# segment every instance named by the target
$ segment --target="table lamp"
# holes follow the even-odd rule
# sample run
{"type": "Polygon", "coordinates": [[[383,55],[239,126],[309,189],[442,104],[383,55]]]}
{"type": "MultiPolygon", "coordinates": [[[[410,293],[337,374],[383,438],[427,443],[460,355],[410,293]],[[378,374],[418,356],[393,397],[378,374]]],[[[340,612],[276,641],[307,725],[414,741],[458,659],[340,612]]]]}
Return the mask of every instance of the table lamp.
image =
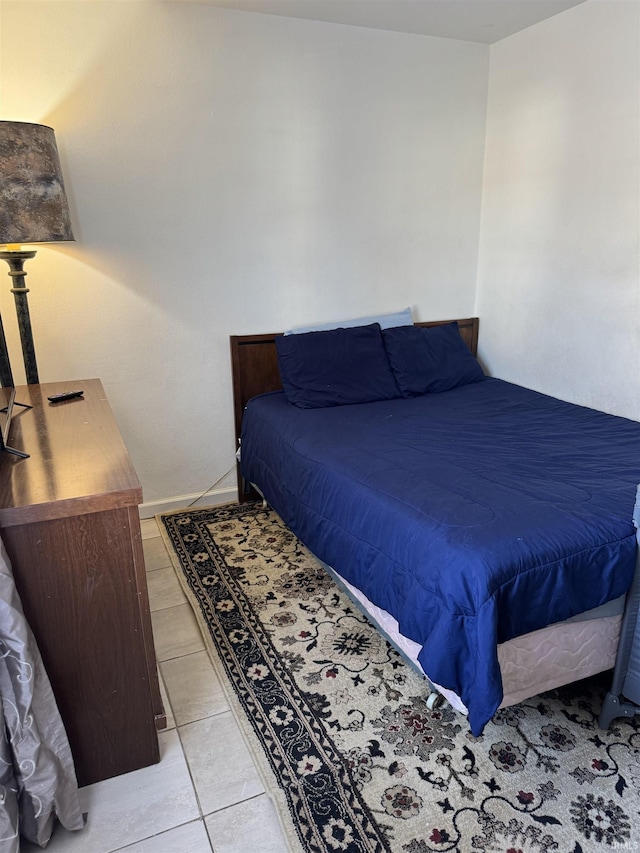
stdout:
{"type": "MultiPolygon", "coordinates": [[[[0,121],[0,244],[5,247],[0,253],[0,257],[8,262],[12,280],[26,375],[27,384],[37,384],[39,380],[27,298],[28,290],[25,285],[24,261],[35,257],[36,250],[22,250],[22,244],[37,244],[74,240],[54,132],[49,126],[13,121],[0,121]]],[[[0,383],[12,384],[9,363],[3,329],[0,320],[0,383]]]]}

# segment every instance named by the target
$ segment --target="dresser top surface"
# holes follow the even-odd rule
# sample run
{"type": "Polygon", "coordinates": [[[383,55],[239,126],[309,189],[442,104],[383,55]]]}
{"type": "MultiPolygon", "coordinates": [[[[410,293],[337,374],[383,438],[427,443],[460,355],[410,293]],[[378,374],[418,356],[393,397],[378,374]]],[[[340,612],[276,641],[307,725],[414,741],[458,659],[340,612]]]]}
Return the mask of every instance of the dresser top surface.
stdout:
{"type": "Polygon", "coordinates": [[[59,516],[62,512],[77,513],[98,511],[115,507],[138,504],[142,501],[141,487],[100,380],[93,379],[32,385],[18,386],[15,402],[28,405],[33,408],[15,407],[8,442],[10,446],[30,454],[26,460],[6,452],[0,454],[0,526],[59,516]],[[49,395],[82,389],[84,397],[50,404],[49,395]]]}

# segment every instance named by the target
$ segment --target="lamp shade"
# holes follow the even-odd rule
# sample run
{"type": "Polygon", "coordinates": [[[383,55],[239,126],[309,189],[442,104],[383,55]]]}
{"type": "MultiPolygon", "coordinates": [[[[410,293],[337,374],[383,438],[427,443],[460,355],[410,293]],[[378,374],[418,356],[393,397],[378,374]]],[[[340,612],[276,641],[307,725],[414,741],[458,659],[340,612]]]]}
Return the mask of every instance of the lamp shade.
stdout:
{"type": "Polygon", "coordinates": [[[53,129],[43,125],[22,122],[0,121],[0,244],[42,243],[74,240],[57,148],[53,129]]]}

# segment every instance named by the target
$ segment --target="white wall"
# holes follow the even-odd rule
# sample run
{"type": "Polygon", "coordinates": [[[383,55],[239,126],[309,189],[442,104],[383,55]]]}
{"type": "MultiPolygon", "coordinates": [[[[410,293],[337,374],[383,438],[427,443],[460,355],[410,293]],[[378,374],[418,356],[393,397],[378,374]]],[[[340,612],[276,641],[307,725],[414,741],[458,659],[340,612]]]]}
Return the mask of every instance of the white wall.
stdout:
{"type": "Polygon", "coordinates": [[[481,318],[480,350],[485,363],[493,374],[570,401],[640,420],[640,317],[639,242],[640,238],[639,3],[591,0],[494,45],[491,50],[485,167],[476,311],[481,318]]]}
{"type": "MultiPolygon", "coordinates": [[[[150,504],[202,492],[232,466],[234,458],[228,336],[411,306],[419,319],[467,316],[474,312],[489,48],[481,45],[217,9],[202,3],[2,0],[0,118],[47,123],[55,128],[74,219],[77,244],[40,250],[29,266],[30,302],[41,381],[100,376],[106,388],[150,504]]],[[[8,280],[0,288],[0,304],[16,374],[20,358],[8,280]]]]}

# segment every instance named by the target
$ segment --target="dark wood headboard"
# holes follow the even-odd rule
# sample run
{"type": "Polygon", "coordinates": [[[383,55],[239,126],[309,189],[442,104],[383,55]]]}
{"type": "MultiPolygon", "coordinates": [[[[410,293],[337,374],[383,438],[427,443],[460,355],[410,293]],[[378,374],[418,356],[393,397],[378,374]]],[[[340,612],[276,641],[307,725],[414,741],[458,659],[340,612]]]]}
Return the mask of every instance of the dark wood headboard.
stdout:
{"type": "MultiPolygon", "coordinates": [[[[236,446],[240,437],[243,412],[248,400],[259,394],[282,389],[277,359],[275,339],[283,333],[230,336],[236,446]]],[[[477,356],[477,349],[479,322],[478,318],[457,319],[458,328],[463,339],[473,354],[477,356]]],[[[455,322],[448,320],[416,323],[415,325],[430,327],[455,322]]],[[[239,466],[238,467],[238,491],[240,500],[245,500],[239,466]]]]}

